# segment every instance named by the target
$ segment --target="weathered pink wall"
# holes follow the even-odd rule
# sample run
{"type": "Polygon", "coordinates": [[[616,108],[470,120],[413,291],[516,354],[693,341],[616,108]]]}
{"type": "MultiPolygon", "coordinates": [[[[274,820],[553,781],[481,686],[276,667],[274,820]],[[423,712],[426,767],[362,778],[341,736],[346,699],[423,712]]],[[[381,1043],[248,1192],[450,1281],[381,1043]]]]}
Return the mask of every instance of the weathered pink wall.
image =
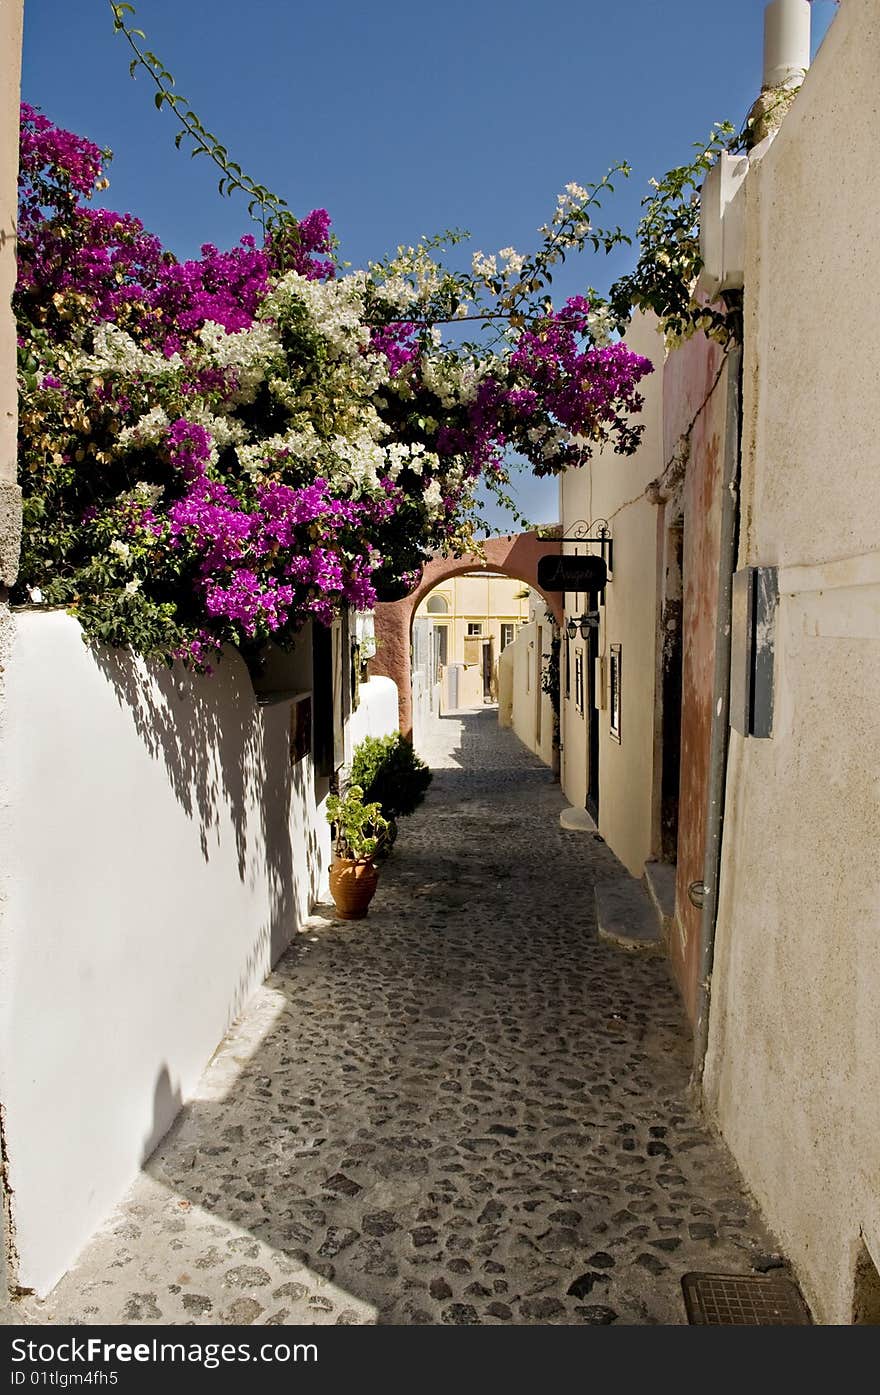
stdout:
{"type": "Polygon", "coordinates": [[[412,620],[417,607],[429,592],[449,578],[471,572],[495,571],[519,580],[539,590],[561,625],[562,619],[562,595],[544,593],[537,585],[537,565],[540,557],[559,554],[562,545],[555,539],[541,539],[533,532],[486,539],[484,557],[473,555],[458,558],[437,557],[427,563],[418,587],[411,595],[399,601],[377,604],[375,610],[375,630],[378,654],[370,661],[370,674],[392,677],[398,688],[401,733],[412,736],[411,652],[410,648],[412,620]]]}
{"type": "Polygon", "coordinates": [[[726,394],[726,376],[721,349],[700,335],[669,356],[664,373],[664,456],[669,460],[682,436],[689,432],[690,445],[682,497],[684,520],[683,579],[683,653],[680,774],[675,928],[670,938],[670,959],[690,1018],[695,1018],[699,957],[700,911],[690,903],[687,893],[689,883],[702,880],[706,829],[706,806],[714,680],[716,610],[718,597],[722,476],[726,394]]]}

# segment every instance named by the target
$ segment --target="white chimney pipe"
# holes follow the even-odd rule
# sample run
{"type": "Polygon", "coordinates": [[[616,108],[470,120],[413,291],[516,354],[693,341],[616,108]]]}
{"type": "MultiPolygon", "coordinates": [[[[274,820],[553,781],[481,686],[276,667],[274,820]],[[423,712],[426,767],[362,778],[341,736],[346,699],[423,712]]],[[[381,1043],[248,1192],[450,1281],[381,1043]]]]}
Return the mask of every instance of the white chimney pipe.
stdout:
{"type": "Polygon", "coordinates": [[[763,89],[798,86],[810,64],[811,20],[810,0],[772,0],[765,9],[764,28],[764,60],[763,89]]]}

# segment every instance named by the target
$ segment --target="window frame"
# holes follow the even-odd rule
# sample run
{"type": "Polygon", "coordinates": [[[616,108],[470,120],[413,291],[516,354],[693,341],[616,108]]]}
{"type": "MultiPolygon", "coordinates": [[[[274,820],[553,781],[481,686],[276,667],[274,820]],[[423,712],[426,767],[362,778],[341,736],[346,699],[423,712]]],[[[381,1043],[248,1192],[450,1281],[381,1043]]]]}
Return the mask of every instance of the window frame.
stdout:
{"type": "Polygon", "coordinates": [[[609,713],[609,735],[620,745],[622,738],[621,732],[622,690],[621,679],[622,667],[621,644],[609,645],[608,709],[609,713]]]}

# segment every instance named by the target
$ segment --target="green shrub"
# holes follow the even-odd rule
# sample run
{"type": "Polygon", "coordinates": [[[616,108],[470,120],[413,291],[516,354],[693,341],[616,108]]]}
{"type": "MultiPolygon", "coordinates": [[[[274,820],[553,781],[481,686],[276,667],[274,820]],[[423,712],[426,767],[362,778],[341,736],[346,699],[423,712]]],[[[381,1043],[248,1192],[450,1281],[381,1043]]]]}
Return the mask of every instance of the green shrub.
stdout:
{"type": "Polygon", "coordinates": [[[384,817],[391,820],[411,814],[423,800],[433,773],[414,751],[412,743],[396,732],[385,737],[366,737],[354,750],[350,779],[363,788],[365,801],[379,803],[384,817]]]}

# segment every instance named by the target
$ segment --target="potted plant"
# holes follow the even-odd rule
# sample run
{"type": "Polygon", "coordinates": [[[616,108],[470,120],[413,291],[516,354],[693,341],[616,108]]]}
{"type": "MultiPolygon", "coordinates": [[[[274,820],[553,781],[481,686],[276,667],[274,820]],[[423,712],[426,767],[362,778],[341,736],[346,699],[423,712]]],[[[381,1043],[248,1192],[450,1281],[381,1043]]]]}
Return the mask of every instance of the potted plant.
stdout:
{"type": "Polygon", "coordinates": [[[329,885],[339,918],[348,920],[365,918],[378,881],[378,872],[373,862],[388,835],[389,826],[377,802],[365,804],[363,788],[357,784],[351,784],[343,795],[329,795],[327,802],[327,817],[334,829],[334,848],[335,858],[330,870],[329,885]]]}

